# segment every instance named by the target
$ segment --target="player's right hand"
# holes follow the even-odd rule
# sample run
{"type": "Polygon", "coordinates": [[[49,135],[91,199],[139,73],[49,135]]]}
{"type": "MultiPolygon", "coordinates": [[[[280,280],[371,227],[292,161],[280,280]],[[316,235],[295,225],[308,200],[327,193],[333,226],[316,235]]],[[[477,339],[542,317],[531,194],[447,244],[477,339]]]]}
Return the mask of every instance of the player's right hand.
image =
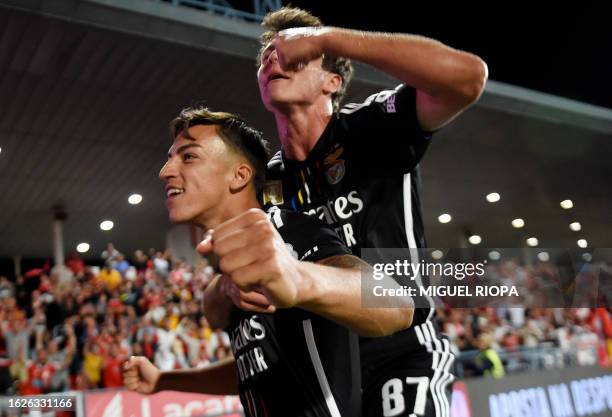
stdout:
{"type": "Polygon", "coordinates": [[[279,64],[282,70],[300,70],[312,60],[316,59],[322,56],[324,52],[323,47],[323,36],[329,32],[329,28],[321,27],[298,27],[296,28],[291,28],[280,31],[272,41],[277,54],[279,64]]]}
{"type": "Polygon", "coordinates": [[[143,394],[150,394],[157,391],[157,384],[161,375],[161,371],[144,356],[131,356],[128,360],[124,362],[123,369],[123,381],[127,389],[143,394]]]}
{"type": "Polygon", "coordinates": [[[312,285],[308,276],[302,276],[300,269],[300,264],[288,250],[285,243],[264,211],[252,208],[237,216],[222,223],[209,232],[205,238],[196,248],[202,254],[213,253],[218,257],[220,272],[230,277],[232,282],[244,293],[258,293],[264,296],[268,303],[277,308],[291,308],[302,302],[312,285]]]}

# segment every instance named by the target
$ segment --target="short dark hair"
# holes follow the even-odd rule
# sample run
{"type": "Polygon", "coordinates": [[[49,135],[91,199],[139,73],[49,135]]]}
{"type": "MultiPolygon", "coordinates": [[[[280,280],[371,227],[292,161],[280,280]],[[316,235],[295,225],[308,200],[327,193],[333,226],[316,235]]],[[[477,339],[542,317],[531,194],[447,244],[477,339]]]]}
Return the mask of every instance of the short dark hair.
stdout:
{"type": "Polygon", "coordinates": [[[240,116],[226,112],[214,112],[203,105],[183,108],[178,116],[170,122],[170,133],[173,139],[181,134],[193,140],[187,131],[190,127],[198,125],[212,125],[217,126],[218,133],[221,138],[232,150],[245,157],[254,170],[253,185],[257,194],[261,193],[265,182],[265,174],[267,163],[269,157],[268,144],[260,132],[249,126],[240,116]]]}
{"type": "MultiPolygon", "coordinates": [[[[283,30],[298,27],[322,27],[323,24],[319,18],[300,8],[288,7],[284,7],[266,15],[262,22],[262,26],[267,29],[260,37],[261,48],[258,54],[257,60],[257,64],[260,65],[263,52],[266,46],[270,43],[277,33],[283,30]]],[[[332,94],[332,102],[335,113],[339,110],[340,105],[352,76],[353,68],[349,59],[342,57],[336,57],[324,54],[322,67],[327,71],[340,75],[342,81],[342,85],[339,90],[332,94]]]]}

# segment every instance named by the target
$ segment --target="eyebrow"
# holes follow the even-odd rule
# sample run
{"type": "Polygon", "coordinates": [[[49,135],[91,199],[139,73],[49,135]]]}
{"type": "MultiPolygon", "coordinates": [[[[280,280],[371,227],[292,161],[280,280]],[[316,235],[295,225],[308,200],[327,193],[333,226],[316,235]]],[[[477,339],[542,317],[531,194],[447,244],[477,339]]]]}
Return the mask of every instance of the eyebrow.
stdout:
{"type": "MultiPolygon", "coordinates": [[[[201,145],[197,143],[193,142],[195,143],[189,143],[181,146],[176,150],[175,154],[180,154],[186,150],[187,149],[192,147],[196,147],[201,148],[201,145]]],[[[169,159],[172,155],[172,154],[169,150],[168,155],[169,159]]]]}

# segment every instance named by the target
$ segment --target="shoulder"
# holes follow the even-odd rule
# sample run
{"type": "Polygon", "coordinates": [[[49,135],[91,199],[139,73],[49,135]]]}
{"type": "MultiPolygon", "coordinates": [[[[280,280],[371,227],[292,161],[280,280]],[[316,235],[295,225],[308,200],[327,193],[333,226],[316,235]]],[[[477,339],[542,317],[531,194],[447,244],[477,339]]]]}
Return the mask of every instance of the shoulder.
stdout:
{"type": "Polygon", "coordinates": [[[312,216],[287,210],[283,210],[276,207],[272,207],[267,211],[271,221],[296,259],[315,262],[330,256],[346,254],[350,254],[350,250],[346,247],[344,243],[334,230],[325,223],[317,218],[312,216]]]}
{"type": "Polygon", "coordinates": [[[349,103],[345,104],[340,110],[339,113],[340,117],[345,117],[349,115],[356,115],[352,117],[362,116],[368,113],[368,111],[375,111],[383,113],[396,113],[396,101],[398,97],[410,96],[414,101],[415,94],[414,89],[403,84],[401,84],[393,89],[386,89],[375,93],[369,96],[363,102],[349,103]]]}

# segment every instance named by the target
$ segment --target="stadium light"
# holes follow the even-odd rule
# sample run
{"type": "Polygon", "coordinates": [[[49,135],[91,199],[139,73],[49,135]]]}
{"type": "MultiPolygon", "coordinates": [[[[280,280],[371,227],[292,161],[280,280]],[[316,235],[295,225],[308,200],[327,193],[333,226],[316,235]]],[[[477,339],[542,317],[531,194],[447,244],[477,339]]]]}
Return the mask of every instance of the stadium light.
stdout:
{"type": "Polygon", "coordinates": [[[129,204],[134,205],[136,205],[142,202],[142,195],[138,194],[133,194],[129,196],[128,200],[129,204]]]}
{"type": "Polygon", "coordinates": [[[469,237],[468,240],[470,244],[475,245],[480,244],[482,241],[481,237],[478,235],[473,235],[469,237]]]}
{"type": "Polygon", "coordinates": [[[438,218],[438,221],[443,224],[448,223],[452,220],[452,216],[450,214],[444,213],[445,214],[441,214],[438,218]]]}
{"type": "Polygon", "coordinates": [[[110,231],[112,228],[113,230],[114,225],[113,221],[107,220],[100,222],[100,229],[104,231],[110,231]]]}
{"type": "Polygon", "coordinates": [[[84,243],[79,243],[76,248],[79,253],[85,253],[89,251],[90,247],[91,246],[87,243],[83,242],[84,243]]]}

